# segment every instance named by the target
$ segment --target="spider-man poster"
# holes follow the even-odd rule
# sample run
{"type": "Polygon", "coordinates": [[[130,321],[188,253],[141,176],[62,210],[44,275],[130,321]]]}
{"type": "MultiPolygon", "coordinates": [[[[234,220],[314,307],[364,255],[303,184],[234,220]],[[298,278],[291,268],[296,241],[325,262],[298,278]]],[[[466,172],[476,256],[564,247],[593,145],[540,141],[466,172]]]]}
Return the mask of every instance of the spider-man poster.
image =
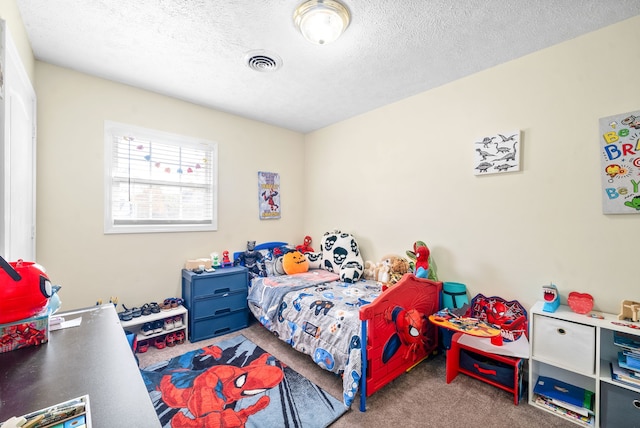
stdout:
{"type": "Polygon", "coordinates": [[[258,181],[259,213],[260,219],[278,219],[281,217],[280,198],[280,178],[278,173],[264,172],[258,172],[258,181]]]}

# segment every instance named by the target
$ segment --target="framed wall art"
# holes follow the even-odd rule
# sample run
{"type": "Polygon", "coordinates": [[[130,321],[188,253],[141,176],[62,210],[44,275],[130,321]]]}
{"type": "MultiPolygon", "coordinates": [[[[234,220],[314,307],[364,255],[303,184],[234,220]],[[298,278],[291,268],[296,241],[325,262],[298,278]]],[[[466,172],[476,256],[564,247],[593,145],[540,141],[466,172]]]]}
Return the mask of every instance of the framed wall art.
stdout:
{"type": "Polygon", "coordinates": [[[278,219],[281,217],[280,196],[280,178],[278,173],[266,172],[258,172],[258,187],[259,209],[259,216],[261,220],[272,219],[278,219]]]}
{"type": "Polygon", "coordinates": [[[601,155],[601,164],[600,173],[602,185],[603,214],[640,214],[640,110],[605,117],[599,120],[599,136],[601,155]]]}
{"type": "Polygon", "coordinates": [[[521,146],[520,130],[512,130],[512,131],[483,136],[474,140],[474,175],[481,175],[519,171],[520,170],[521,146]]]}

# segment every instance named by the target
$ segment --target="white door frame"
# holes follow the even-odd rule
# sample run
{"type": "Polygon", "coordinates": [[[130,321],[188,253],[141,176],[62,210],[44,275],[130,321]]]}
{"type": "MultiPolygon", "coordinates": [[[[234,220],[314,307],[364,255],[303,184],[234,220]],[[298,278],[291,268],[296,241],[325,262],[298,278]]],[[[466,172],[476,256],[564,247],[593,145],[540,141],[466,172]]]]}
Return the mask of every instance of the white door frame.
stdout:
{"type": "Polygon", "coordinates": [[[36,253],[35,237],[36,227],[36,99],[35,92],[5,22],[0,19],[0,64],[2,64],[3,86],[0,90],[0,111],[2,115],[0,123],[0,151],[2,158],[0,165],[0,211],[3,215],[0,219],[0,254],[9,261],[20,259],[35,261],[36,253]]]}

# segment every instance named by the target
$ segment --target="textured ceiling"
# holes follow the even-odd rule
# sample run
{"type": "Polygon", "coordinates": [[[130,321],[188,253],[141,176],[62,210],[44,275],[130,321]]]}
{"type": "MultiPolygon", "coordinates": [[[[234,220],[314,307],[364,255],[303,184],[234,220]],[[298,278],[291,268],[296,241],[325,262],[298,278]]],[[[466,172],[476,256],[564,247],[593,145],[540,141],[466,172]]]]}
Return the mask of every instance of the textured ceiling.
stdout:
{"type": "Polygon", "coordinates": [[[300,132],[306,133],[402,99],[488,68],[640,14],[640,0],[343,0],[353,16],[351,24],[343,36],[332,45],[318,46],[305,41],[293,26],[292,13],[301,0],[17,0],[35,57],[39,60],[300,132]],[[275,71],[259,72],[247,67],[246,54],[258,50],[282,58],[282,67],[275,71]]]}

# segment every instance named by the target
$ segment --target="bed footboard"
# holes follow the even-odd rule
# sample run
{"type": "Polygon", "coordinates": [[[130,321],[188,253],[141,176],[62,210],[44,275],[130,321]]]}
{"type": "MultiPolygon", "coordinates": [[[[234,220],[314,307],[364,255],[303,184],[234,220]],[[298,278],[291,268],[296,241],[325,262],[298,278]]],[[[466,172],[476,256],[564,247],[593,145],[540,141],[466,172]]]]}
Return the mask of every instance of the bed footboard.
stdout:
{"type": "Polygon", "coordinates": [[[367,338],[362,350],[362,371],[365,375],[361,379],[360,392],[361,396],[360,411],[366,411],[366,398],[400,375],[405,372],[436,351],[438,344],[438,329],[428,321],[428,316],[439,310],[442,283],[417,277],[409,273],[393,286],[381,294],[376,300],[360,309],[359,316],[362,323],[362,336],[367,338]]]}

